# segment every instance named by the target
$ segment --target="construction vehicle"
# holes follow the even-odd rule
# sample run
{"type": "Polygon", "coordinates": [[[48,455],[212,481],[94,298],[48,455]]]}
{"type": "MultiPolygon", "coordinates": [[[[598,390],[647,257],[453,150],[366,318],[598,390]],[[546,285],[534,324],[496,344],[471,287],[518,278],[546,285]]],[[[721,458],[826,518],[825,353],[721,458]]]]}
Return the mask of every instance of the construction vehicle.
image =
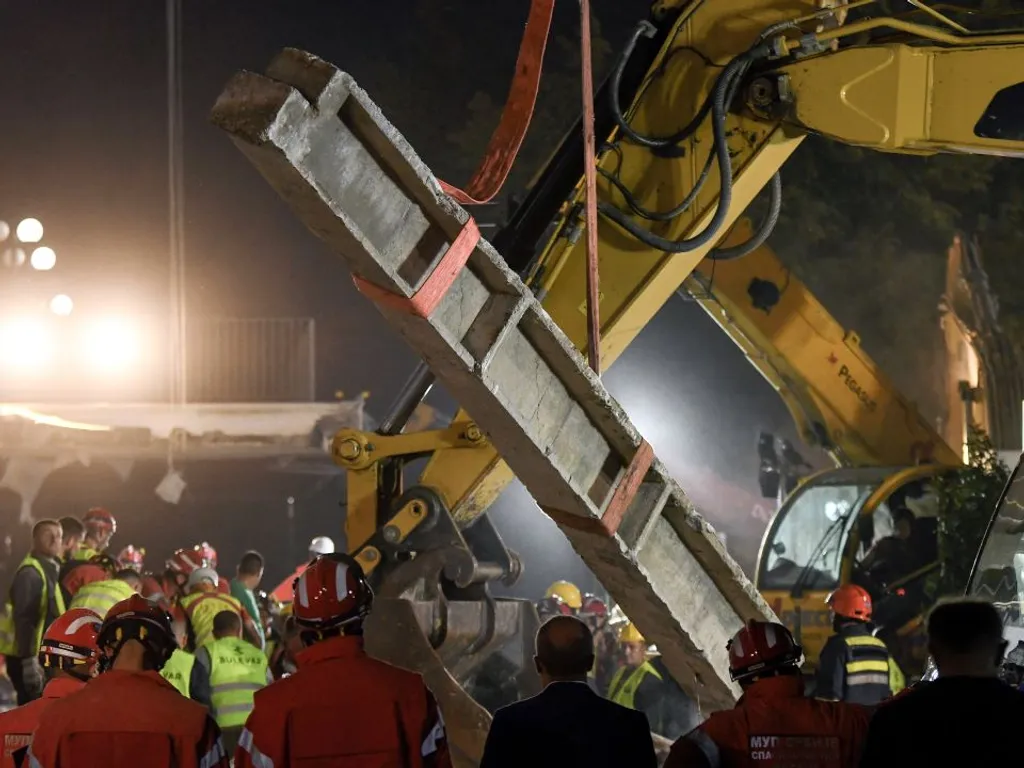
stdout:
{"type": "MultiPolygon", "coordinates": [[[[515,578],[519,563],[487,524],[483,512],[515,473],[645,635],[657,644],[675,679],[707,708],[730,706],[738,692],[726,675],[725,641],[743,620],[773,614],[578,353],[588,342],[587,274],[580,132],[570,134],[505,229],[489,243],[350,76],[309,54],[287,49],[260,75],[244,72],[229,81],[212,115],[303,221],[345,260],[359,287],[428,364],[418,370],[377,436],[338,434],[334,452],[340,464],[364,471],[360,504],[348,503],[347,545],[370,570],[380,569],[382,593],[396,598],[389,641],[372,642],[378,654],[423,670],[445,705],[458,706],[457,695],[437,670],[439,658],[462,661],[519,634],[524,611],[487,595],[487,581],[515,578]],[[402,423],[436,376],[465,406],[448,430],[401,435],[402,423]],[[403,487],[401,467],[407,459],[430,454],[430,461],[413,486],[403,487]],[[416,644],[416,628],[424,629],[430,648],[416,644]],[[554,234],[537,250],[553,218],[554,234]]],[[[918,154],[945,152],[1020,154],[1024,136],[1011,105],[1024,46],[1022,33],[973,35],[956,19],[915,2],[908,16],[893,17],[879,3],[800,0],[660,0],[633,35],[619,65],[598,94],[597,135],[607,139],[599,160],[600,360],[607,368],[705,258],[721,265],[756,252],[771,232],[782,197],[777,171],[809,131],[877,150],[918,154]],[[740,214],[766,185],[772,197],[768,215],[745,243],[722,243],[740,214]]],[[[857,493],[846,510],[823,502],[844,528],[858,518],[853,507],[864,495],[891,493],[944,467],[937,444],[893,461],[897,466],[938,459],[934,467],[870,468],[845,483],[857,493]]],[[[817,488],[831,500],[848,500],[829,483],[808,479],[801,496],[817,488]]],[[[469,759],[476,748],[469,729],[451,737],[469,759]]],[[[870,411],[871,395],[855,380],[847,389],[870,411]]]]}

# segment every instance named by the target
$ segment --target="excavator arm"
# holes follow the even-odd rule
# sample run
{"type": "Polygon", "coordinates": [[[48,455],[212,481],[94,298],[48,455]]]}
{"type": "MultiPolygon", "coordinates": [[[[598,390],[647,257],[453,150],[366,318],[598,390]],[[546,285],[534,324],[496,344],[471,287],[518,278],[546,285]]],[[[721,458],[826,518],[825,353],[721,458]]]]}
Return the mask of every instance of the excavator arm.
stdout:
{"type": "MultiPolygon", "coordinates": [[[[772,613],[577,354],[587,344],[580,164],[562,152],[509,231],[501,256],[477,235],[466,213],[443,194],[431,174],[347,75],[307,54],[288,50],[271,64],[266,77],[243,72],[228,84],[213,115],[299,216],[346,260],[359,285],[474,417],[459,413],[415,487],[403,492],[400,476],[367,478],[364,498],[374,481],[377,501],[348,509],[348,547],[372,568],[388,553],[397,561],[387,583],[396,584],[408,566],[429,568],[433,551],[482,549],[495,553],[492,563],[474,555],[436,566],[433,573],[468,591],[493,578],[514,578],[516,566],[480,516],[512,476],[497,449],[644,633],[658,643],[675,678],[710,707],[725,706],[736,692],[724,675],[724,642],[741,620],[772,613]],[[532,247],[553,207],[559,210],[554,231],[535,259],[532,247]],[[381,489],[394,491],[397,501],[379,498],[381,489]],[[526,276],[526,287],[508,267],[526,276]]],[[[734,260],[755,252],[768,236],[780,203],[779,168],[810,131],[882,151],[1018,154],[1024,145],[1024,123],[1015,109],[1024,53],[1024,35],[969,35],[942,16],[916,10],[909,18],[847,16],[879,9],[868,1],[829,9],[812,0],[695,0],[656,4],[652,21],[641,25],[604,91],[599,167],[601,359],[609,366],[701,262],[734,260]],[[750,241],[735,245],[720,241],[763,187],[771,188],[769,214],[750,241]]],[[[391,427],[383,437],[409,440],[382,447],[352,434],[338,434],[334,452],[340,464],[422,455],[422,442],[391,427]]],[[[492,605],[482,618],[493,626],[500,620],[492,605]]]]}

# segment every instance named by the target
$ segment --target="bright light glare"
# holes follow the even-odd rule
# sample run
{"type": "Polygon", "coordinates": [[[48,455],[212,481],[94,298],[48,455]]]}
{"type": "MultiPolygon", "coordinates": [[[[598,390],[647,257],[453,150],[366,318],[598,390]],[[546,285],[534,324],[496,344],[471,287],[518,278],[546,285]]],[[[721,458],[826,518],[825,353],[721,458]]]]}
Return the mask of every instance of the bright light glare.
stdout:
{"type": "Polygon", "coordinates": [[[23,370],[28,369],[37,369],[48,361],[50,354],[50,339],[45,325],[28,320],[17,320],[0,327],[0,360],[4,366],[23,370]]]}
{"type": "Polygon", "coordinates": [[[0,220],[0,242],[5,241],[10,235],[10,226],[4,221],[0,220]]]}
{"type": "Polygon", "coordinates": [[[50,303],[50,309],[55,315],[66,317],[72,313],[74,306],[72,299],[68,296],[64,294],[60,294],[53,297],[50,303]]]}
{"type": "Polygon", "coordinates": [[[42,246],[33,250],[30,259],[30,263],[32,268],[39,271],[48,271],[54,268],[56,261],[56,255],[53,249],[46,246],[42,246]]]}
{"type": "Polygon", "coordinates": [[[17,238],[24,243],[36,243],[41,241],[44,233],[43,226],[39,220],[34,218],[26,218],[19,223],[16,230],[17,238]]]}
{"type": "Polygon", "coordinates": [[[123,369],[136,361],[139,355],[139,340],[136,332],[129,322],[115,319],[108,319],[96,323],[86,331],[83,341],[83,352],[86,360],[95,368],[106,371],[123,369]]]}

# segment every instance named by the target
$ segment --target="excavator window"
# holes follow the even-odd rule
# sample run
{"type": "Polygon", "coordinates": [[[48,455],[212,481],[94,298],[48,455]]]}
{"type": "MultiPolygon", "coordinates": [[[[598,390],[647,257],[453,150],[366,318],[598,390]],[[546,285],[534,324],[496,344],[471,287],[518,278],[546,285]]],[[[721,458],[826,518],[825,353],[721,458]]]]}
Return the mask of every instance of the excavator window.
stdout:
{"type": "Polygon", "coordinates": [[[982,138],[1012,141],[1024,141],[1024,81],[998,91],[986,108],[974,129],[975,135],[982,138]]]}
{"type": "Polygon", "coordinates": [[[792,495],[774,519],[765,542],[765,557],[761,560],[758,589],[791,591],[832,589],[839,585],[843,553],[851,530],[864,503],[878,485],[869,483],[818,483],[810,482],[792,495]]]}

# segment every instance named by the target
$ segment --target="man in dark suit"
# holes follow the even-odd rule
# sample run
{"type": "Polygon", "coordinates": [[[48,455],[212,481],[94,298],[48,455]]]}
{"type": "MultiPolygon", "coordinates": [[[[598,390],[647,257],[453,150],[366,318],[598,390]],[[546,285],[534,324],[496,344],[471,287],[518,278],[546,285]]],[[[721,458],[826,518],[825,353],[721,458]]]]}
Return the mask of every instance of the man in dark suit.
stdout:
{"type": "Polygon", "coordinates": [[[545,689],[540,694],[500,709],[494,715],[480,768],[605,768],[655,768],[657,762],[647,720],[644,714],[613,703],[598,696],[588,685],[587,676],[595,661],[593,636],[586,624],[573,616],[555,616],[546,622],[537,633],[535,663],[545,689]]]}

